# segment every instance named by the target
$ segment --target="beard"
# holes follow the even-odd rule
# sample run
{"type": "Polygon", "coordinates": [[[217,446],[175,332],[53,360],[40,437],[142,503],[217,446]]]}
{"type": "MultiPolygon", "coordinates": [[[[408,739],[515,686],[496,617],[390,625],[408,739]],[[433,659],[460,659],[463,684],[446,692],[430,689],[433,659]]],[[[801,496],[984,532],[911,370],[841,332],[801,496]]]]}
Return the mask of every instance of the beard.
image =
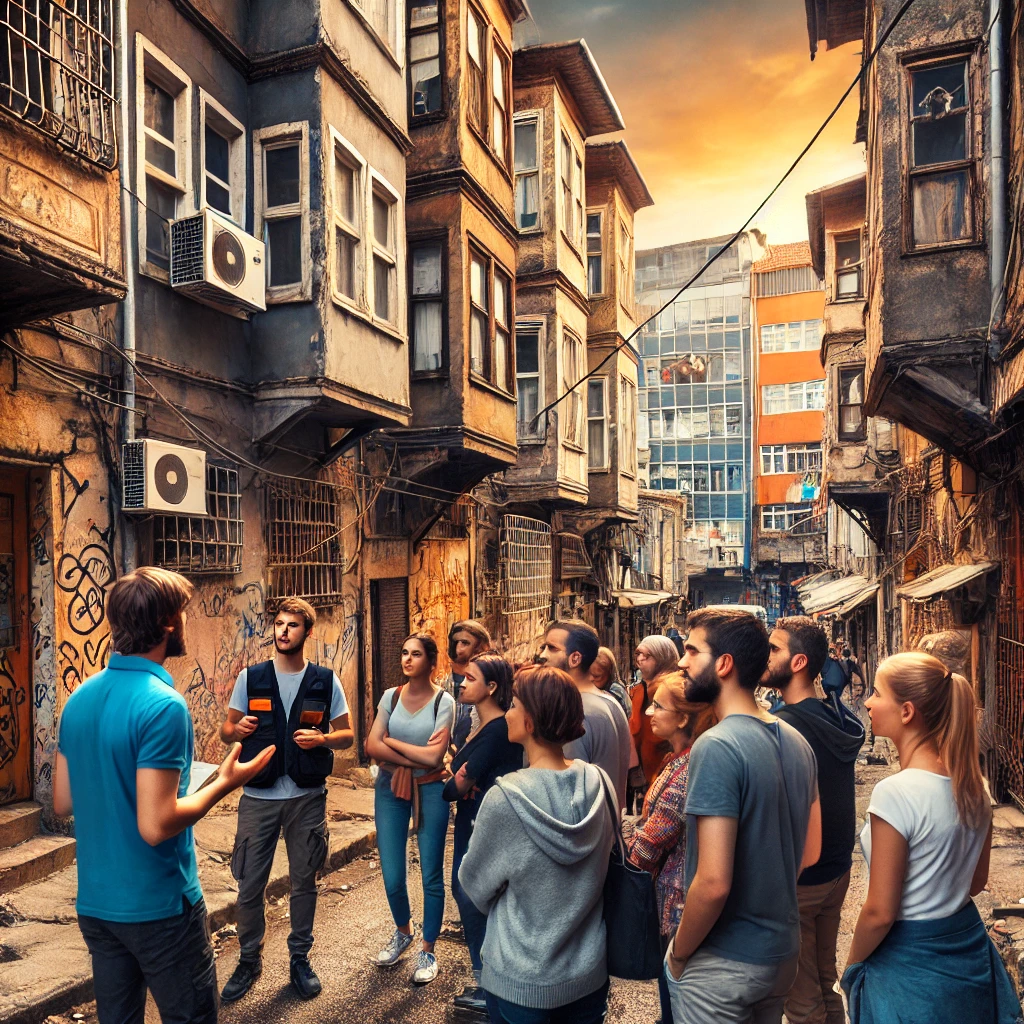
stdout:
{"type": "Polygon", "coordinates": [[[713,665],[709,665],[696,676],[692,676],[684,670],[685,694],[687,700],[696,703],[713,703],[721,693],[721,684],[713,665]]]}
{"type": "Polygon", "coordinates": [[[167,635],[166,658],[175,658],[183,656],[186,652],[186,643],[183,629],[179,621],[171,633],[167,635]]]}
{"type": "Polygon", "coordinates": [[[284,643],[275,637],[275,645],[278,652],[284,655],[290,655],[302,650],[306,638],[304,638],[290,645],[284,643]]]}
{"type": "Polygon", "coordinates": [[[537,656],[538,663],[545,667],[556,668],[565,671],[569,671],[568,658],[567,654],[557,653],[553,654],[549,652],[537,656]]]}
{"type": "Polygon", "coordinates": [[[760,685],[772,689],[780,691],[790,683],[793,677],[793,672],[789,664],[773,669],[769,666],[761,680],[760,685]]]}

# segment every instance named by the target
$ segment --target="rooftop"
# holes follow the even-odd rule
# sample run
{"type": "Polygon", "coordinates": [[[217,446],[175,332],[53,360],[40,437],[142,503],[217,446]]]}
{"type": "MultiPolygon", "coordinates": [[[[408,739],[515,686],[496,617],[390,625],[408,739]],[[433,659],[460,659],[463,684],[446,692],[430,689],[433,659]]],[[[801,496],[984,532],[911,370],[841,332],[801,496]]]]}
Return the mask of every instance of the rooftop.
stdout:
{"type": "Polygon", "coordinates": [[[832,49],[849,42],[863,39],[865,24],[865,0],[805,0],[806,16],[811,60],[815,58],[820,43],[824,42],[827,49],[832,49]]]}
{"type": "Polygon", "coordinates": [[[819,188],[807,194],[805,200],[806,204],[809,242],[812,265],[819,277],[824,277],[825,251],[825,205],[833,202],[840,203],[859,201],[862,207],[866,207],[866,173],[862,173],[819,188]]]}
{"type": "Polygon", "coordinates": [[[753,263],[751,269],[753,273],[765,273],[782,269],[812,266],[811,250],[808,241],[782,244],[769,244],[763,258],[753,263]]]}
{"type": "Polygon", "coordinates": [[[586,144],[587,183],[595,180],[597,176],[611,177],[620,185],[625,196],[634,211],[654,205],[654,200],[624,140],[590,143],[586,144]]]}

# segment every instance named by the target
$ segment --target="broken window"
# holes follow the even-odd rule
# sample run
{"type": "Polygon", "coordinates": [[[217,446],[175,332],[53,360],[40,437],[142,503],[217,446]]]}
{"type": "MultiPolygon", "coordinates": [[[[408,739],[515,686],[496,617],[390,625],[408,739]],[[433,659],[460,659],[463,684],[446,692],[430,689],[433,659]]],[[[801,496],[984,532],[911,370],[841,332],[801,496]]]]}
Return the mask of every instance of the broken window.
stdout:
{"type": "Polygon", "coordinates": [[[911,230],[913,247],[918,247],[970,240],[972,236],[971,197],[971,120],[969,63],[966,58],[909,67],[911,104],[909,123],[911,230]]]}
{"type": "Polygon", "coordinates": [[[839,375],[839,440],[863,440],[865,436],[865,425],[863,413],[864,387],[864,366],[853,368],[841,369],[839,375]]]}
{"type": "Polygon", "coordinates": [[[438,0],[409,0],[409,26],[408,30],[410,111],[413,117],[439,112],[442,108],[442,87],[440,41],[440,6],[438,0]]]}
{"type": "Polygon", "coordinates": [[[863,297],[861,236],[859,231],[853,234],[836,236],[834,240],[835,254],[834,287],[833,299],[837,300],[850,299],[863,297]]]}

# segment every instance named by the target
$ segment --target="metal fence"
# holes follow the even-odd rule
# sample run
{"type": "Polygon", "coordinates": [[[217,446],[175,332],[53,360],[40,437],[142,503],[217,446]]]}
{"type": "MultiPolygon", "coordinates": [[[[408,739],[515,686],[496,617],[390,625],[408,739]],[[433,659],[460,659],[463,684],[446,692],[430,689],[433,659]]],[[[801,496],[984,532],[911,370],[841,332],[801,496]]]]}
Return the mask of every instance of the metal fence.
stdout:
{"type": "Polygon", "coordinates": [[[517,661],[534,653],[531,648],[542,633],[550,614],[552,598],[552,550],[550,526],[541,521],[522,516],[504,515],[499,534],[499,564],[498,597],[507,654],[517,661]]]}
{"type": "Polygon", "coordinates": [[[989,718],[995,728],[992,745],[996,763],[994,767],[998,782],[1024,810],[1024,610],[1020,605],[1020,588],[1024,559],[1019,511],[1009,518],[1000,532],[1000,553],[1002,565],[1001,585],[997,608],[995,714],[989,718]]]}
{"type": "Polygon", "coordinates": [[[0,0],[0,106],[87,160],[111,169],[117,163],[114,40],[114,26],[111,0],[0,0]]]}

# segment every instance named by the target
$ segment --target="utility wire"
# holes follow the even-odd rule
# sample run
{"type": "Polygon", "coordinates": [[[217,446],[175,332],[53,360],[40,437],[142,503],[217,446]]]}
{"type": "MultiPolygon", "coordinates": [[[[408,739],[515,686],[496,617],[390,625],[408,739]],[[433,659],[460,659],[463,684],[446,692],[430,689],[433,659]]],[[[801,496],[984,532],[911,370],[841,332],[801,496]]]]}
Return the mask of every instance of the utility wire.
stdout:
{"type": "Polygon", "coordinates": [[[625,347],[649,324],[670,306],[704,274],[722,254],[737,242],[757,216],[771,200],[801,162],[838,113],[850,95],[862,80],[883,46],[915,1],[905,0],[891,22],[881,34],[877,43],[853,80],[843,93],[834,107],[776,184],[758,205],[741,226],[719,250],[707,260],[699,269],[665,304],[639,325],[631,334],[616,345],[599,364],[536,414],[530,421],[531,428],[544,415],[558,405],[581,385],[600,371],[618,351],[625,347]]]}

